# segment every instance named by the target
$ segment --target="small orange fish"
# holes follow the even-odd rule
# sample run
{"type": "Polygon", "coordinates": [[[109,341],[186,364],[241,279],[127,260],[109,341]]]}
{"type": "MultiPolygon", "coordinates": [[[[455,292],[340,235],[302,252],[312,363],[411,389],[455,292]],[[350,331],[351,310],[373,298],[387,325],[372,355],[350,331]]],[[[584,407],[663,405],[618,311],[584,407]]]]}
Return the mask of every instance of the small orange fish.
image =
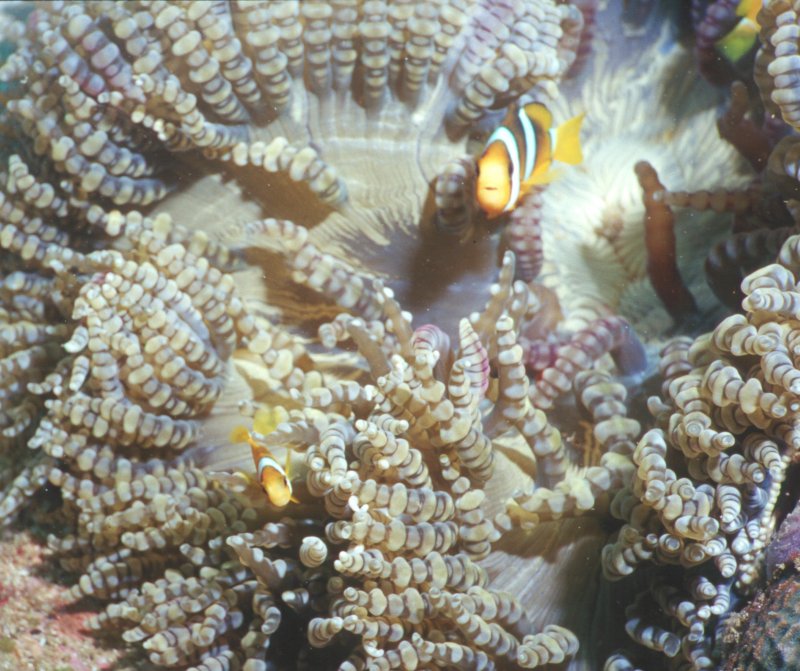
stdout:
{"type": "Polygon", "coordinates": [[[539,103],[530,103],[520,109],[516,105],[511,107],[503,122],[489,137],[483,153],[477,162],[476,198],[481,209],[492,219],[515,208],[520,200],[532,187],[550,182],[557,177],[559,173],[550,170],[553,160],[575,165],[583,161],[579,136],[583,113],[552,129],[552,115],[546,107],[539,103]]]}
{"type": "Polygon", "coordinates": [[[234,427],[230,437],[232,442],[246,442],[250,445],[255,466],[257,481],[266,494],[272,504],[278,507],[284,507],[290,502],[298,503],[297,499],[292,496],[292,488],[290,476],[290,464],[291,450],[287,448],[286,463],[283,467],[279,464],[270,450],[260,442],[259,438],[273,431],[276,425],[273,412],[268,410],[263,412],[256,413],[253,433],[243,426],[234,427]]]}
{"type": "Polygon", "coordinates": [[[752,50],[756,44],[759,30],[759,25],[757,21],[757,15],[762,6],[762,0],[740,0],[735,14],[741,18],[731,31],[714,43],[717,51],[732,63],[736,63],[752,50]]]}

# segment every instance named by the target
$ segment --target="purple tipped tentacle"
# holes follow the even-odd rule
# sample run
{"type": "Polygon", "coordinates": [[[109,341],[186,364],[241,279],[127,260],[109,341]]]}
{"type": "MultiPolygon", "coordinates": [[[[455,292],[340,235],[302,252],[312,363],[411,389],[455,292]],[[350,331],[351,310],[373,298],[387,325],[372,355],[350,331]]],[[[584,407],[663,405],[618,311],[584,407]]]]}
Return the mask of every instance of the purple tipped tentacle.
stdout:
{"type": "Polygon", "coordinates": [[[451,367],[453,355],[451,347],[450,337],[440,328],[432,324],[425,324],[414,330],[411,340],[411,346],[415,355],[422,352],[433,352],[437,354],[436,374],[439,379],[444,379],[451,367]]]}
{"type": "Polygon", "coordinates": [[[533,189],[524,198],[517,208],[510,215],[504,234],[508,247],[514,252],[517,262],[516,268],[518,278],[525,282],[529,282],[535,279],[541,270],[544,258],[541,230],[541,223],[543,202],[541,189],[533,189]]]}
{"type": "Polygon", "coordinates": [[[598,0],[573,0],[573,4],[579,9],[583,17],[583,23],[576,51],[575,59],[567,72],[566,77],[573,77],[579,74],[590,57],[595,30],[595,21],[599,3],[598,0]]]}
{"type": "Polygon", "coordinates": [[[622,375],[634,375],[646,370],[647,359],[644,347],[633,329],[626,320],[618,316],[611,316],[596,320],[587,328],[572,334],[567,342],[558,349],[556,359],[551,366],[542,371],[541,375],[530,391],[531,400],[536,407],[546,410],[552,407],[556,399],[570,390],[576,376],[580,371],[590,369],[604,354],[610,354],[622,375]]]}
{"type": "Polygon", "coordinates": [[[470,382],[470,387],[478,398],[482,398],[488,388],[490,367],[488,354],[479,337],[473,328],[468,319],[461,319],[459,326],[459,346],[458,359],[464,363],[464,371],[470,382]]]}

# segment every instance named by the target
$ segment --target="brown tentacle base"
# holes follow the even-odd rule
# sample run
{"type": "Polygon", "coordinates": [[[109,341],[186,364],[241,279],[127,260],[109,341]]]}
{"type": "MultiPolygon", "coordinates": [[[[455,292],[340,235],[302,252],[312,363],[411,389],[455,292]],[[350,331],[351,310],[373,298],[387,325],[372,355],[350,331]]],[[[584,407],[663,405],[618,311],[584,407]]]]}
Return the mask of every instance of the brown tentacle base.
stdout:
{"type": "Polygon", "coordinates": [[[796,230],[792,226],[773,229],[759,229],[737,233],[715,245],[708,254],[705,265],[707,282],[717,298],[728,307],[735,310],[740,309],[744,295],[740,286],[742,279],[747,275],[775,258],[785,240],[796,230]]]}
{"type": "Polygon", "coordinates": [[[734,81],[731,86],[731,97],[729,106],[724,115],[718,119],[717,126],[721,137],[735,147],[757,172],[761,172],[765,166],[773,144],[767,133],[750,119],[744,117],[751,107],[746,85],[740,81],[734,81]]]}
{"type": "Polygon", "coordinates": [[[667,311],[675,321],[680,321],[696,313],[697,307],[694,299],[682,279],[677,264],[676,242],[674,228],[674,218],[671,208],[664,202],[664,187],[661,183],[655,170],[648,162],[643,161],[636,164],[635,171],[643,191],[643,201],[646,213],[645,222],[645,241],[647,252],[647,271],[652,285],[667,311]]]}

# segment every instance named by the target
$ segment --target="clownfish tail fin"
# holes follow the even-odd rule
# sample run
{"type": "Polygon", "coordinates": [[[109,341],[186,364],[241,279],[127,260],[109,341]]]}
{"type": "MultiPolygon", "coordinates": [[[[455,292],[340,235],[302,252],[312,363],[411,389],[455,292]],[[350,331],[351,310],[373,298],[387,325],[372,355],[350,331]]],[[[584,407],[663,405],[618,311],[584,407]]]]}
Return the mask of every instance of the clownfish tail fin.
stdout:
{"type": "Polygon", "coordinates": [[[737,8],[736,13],[737,16],[744,17],[755,23],[757,15],[761,8],[763,3],[762,0],[741,0],[737,8]]]}
{"type": "Polygon", "coordinates": [[[715,42],[715,47],[719,53],[732,63],[736,63],[740,60],[753,49],[757,42],[758,33],[759,29],[757,24],[746,17],[741,19],[734,28],[723,37],[715,42]]]}
{"type": "Polygon", "coordinates": [[[556,132],[555,144],[553,154],[553,159],[567,164],[576,165],[582,162],[583,158],[580,142],[580,130],[585,114],[580,114],[565,122],[559,126],[556,132]]]}

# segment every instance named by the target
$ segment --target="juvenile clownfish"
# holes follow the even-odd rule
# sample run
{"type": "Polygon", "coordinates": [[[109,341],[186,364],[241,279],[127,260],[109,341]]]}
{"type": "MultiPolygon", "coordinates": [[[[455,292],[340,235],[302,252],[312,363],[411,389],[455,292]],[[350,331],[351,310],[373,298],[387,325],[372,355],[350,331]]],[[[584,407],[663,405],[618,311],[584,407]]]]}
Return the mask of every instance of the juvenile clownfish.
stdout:
{"type": "Polygon", "coordinates": [[[736,63],[752,50],[756,43],[759,30],[757,15],[762,6],[762,0],[741,0],[737,6],[736,15],[741,17],[735,27],[723,37],[715,42],[716,50],[732,63],[736,63]]]}
{"type": "Polygon", "coordinates": [[[477,174],[476,197],[479,205],[490,219],[514,209],[520,200],[532,187],[550,182],[557,176],[557,172],[549,170],[554,160],[573,165],[580,163],[582,158],[579,136],[583,113],[552,129],[552,116],[547,108],[539,103],[530,103],[521,108],[511,107],[503,122],[489,137],[484,150],[477,162],[477,174]]]}
{"type": "Polygon", "coordinates": [[[270,410],[256,413],[252,432],[242,425],[233,429],[230,437],[232,442],[246,442],[250,445],[256,470],[256,477],[259,485],[264,491],[272,504],[278,507],[284,507],[290,502],[298,503],[297,499],[292,496],[292,488],[290,476],[290,463],[291,450],[287,448],[286,462],[284,467],[279,464],[272,453],[260,440],[265,435],[272,432],[277,424],[274,418],[274,413],[270,410]]]}

